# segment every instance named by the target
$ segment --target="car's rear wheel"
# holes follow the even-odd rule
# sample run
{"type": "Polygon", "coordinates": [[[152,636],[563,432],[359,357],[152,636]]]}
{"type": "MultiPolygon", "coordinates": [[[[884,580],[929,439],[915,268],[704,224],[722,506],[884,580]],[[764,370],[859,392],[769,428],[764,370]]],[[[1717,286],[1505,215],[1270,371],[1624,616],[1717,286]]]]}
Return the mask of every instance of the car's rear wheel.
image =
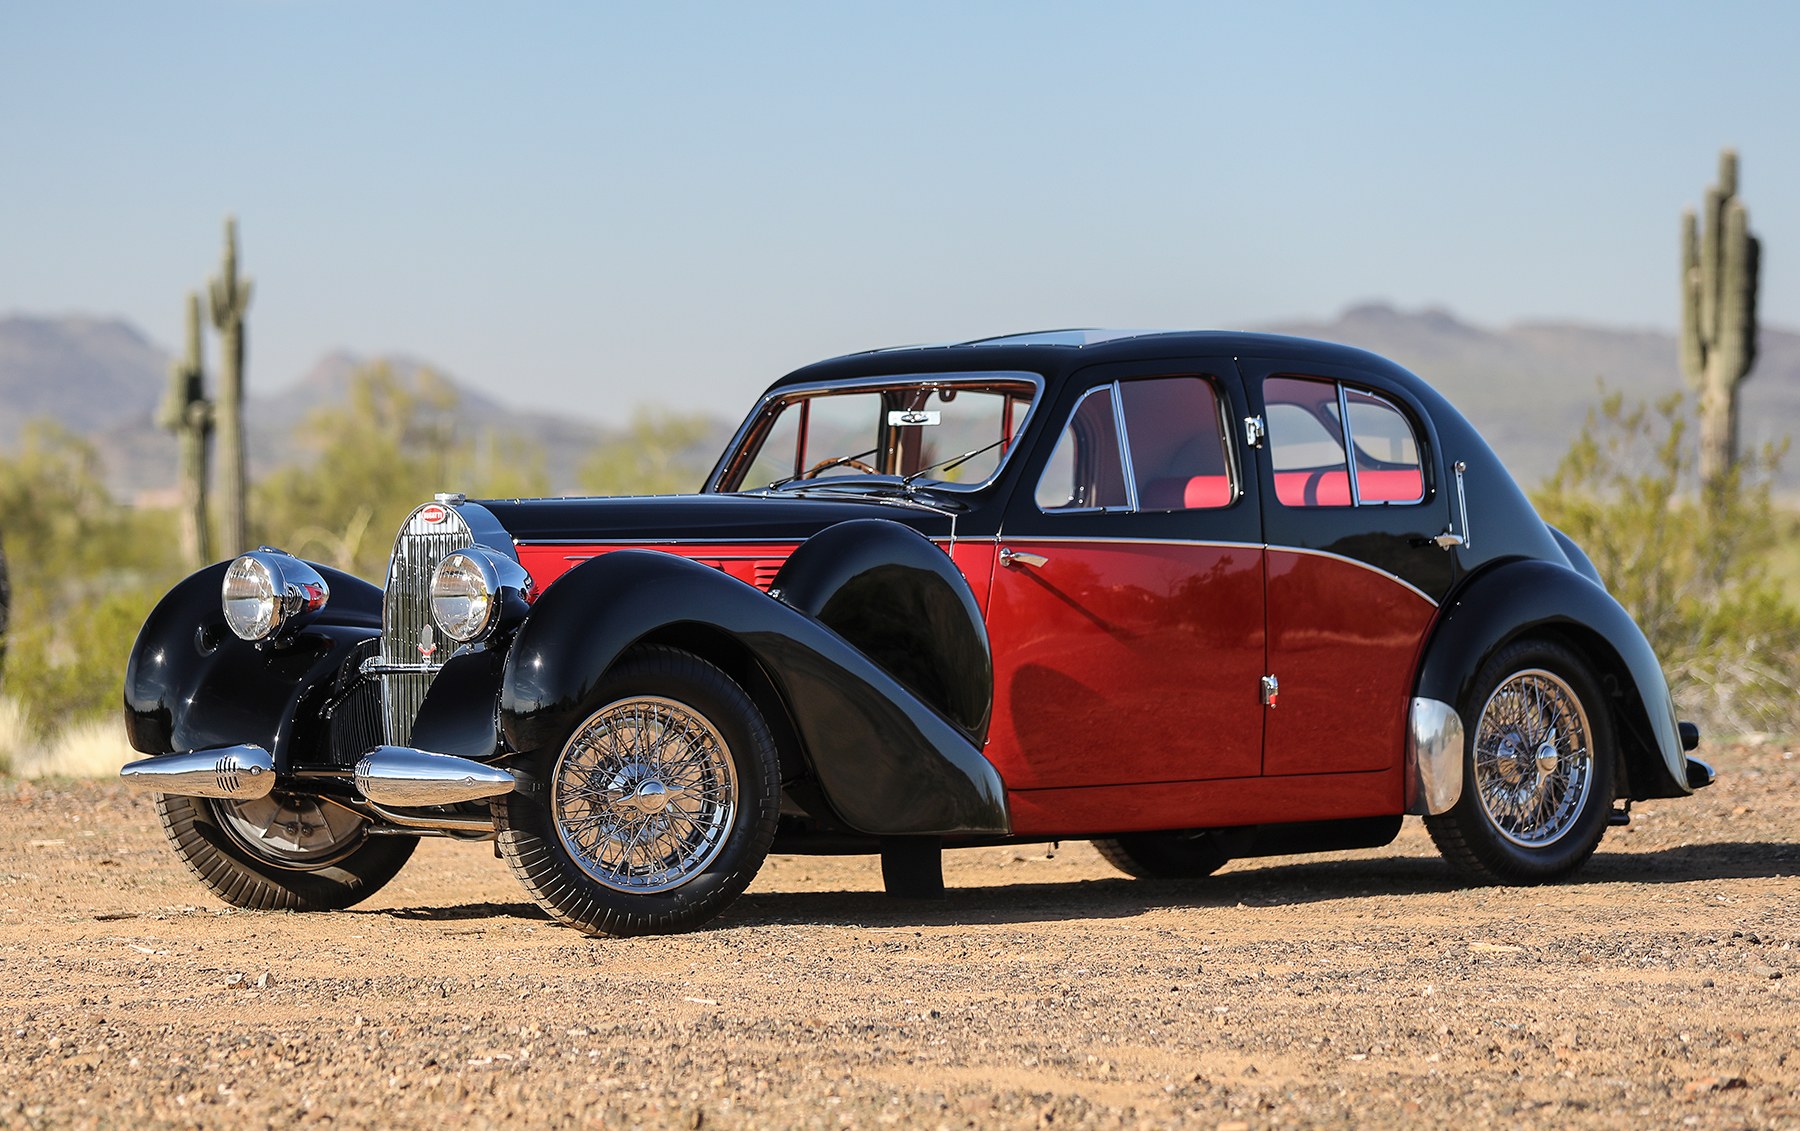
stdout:
{"type": "Polygon", "coordinates": [[[1484,663],[1461,710],[1465,720],[1474,720],[1465,740],[1463,794],[1446,814],[1424,818],[1428,831],[1446,859],[1459,870],[1474,877],[1498,882],[1531,883],[1563,877],[1587,860],[1605,832],[1613,799],[1617,756],[1610,713],[1596,680],[1578,655],[1554,640],[1529,640],[1509,645],[1484,663]]]}
{"type": "Polygon", "coordinates": [[[1140,878],[1200,878],[1211,874],[1228,862],[1229,857],[1210,832],[1155,831],[1126,834],[1111,838],[1097,839],[1091,842],[1103,858],[1127,875],[1140,878]]]}
{"type": "Polygon", "coordinates": [[[236,801],[158,794],[155,804],[163,827],[178,856],[206,887],[226,903],[246,909],[312,911],[348,908],[375,893],[396,875],[417,846],[415,836],[370,836],[367,822],[360,814],[323,798],[278,791],[258,800],[236,801]]]}
{"type": "Polygon", "coordinates": [[[593,935],[629,935],[675,932],[704,924],[736,899],[756,874],[772,843],[779,807],[779,760],[769,728],[745,692],[720,669],[692,654],[665,647],[646,647],[629,654],[603,679],[592,700],[597,706],[576,724],[559,747],[539,753],[530,769],[543,791],[510,794],[495,805],[501,854],[532,896],[559,921],[593,935]]]}

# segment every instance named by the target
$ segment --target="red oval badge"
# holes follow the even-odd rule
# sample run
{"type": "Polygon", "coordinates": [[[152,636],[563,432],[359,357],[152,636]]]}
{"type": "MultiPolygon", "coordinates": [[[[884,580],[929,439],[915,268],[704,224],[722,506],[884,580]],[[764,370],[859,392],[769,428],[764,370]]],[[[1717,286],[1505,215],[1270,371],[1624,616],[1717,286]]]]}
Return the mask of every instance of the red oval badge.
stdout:
{"type": "Polygon", "coordinates": [[[448,513],[445,507],[437,504],[431,504],[421,509],[419,516],[423,521],[429,524],[438,524],[444,522],[448,513]]]}

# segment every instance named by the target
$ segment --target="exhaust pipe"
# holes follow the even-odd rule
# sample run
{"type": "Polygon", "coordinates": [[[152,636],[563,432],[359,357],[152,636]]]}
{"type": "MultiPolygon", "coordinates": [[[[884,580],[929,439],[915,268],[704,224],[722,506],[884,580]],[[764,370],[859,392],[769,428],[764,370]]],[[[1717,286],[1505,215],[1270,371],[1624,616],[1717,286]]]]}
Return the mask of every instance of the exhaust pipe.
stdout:
{"type": "Polygon", "coordinates": [[[373,748],[357,763],[354,774],[356,787],[365,798],[378,805],[408,807],[454,804],[504,795],[514,790],[518,782],[508,771],[462,757],[432,753],[411,748],[385,745],[373,748]]]}
{"type": "Polygon", "coordinates": [[[253,800],[268,796],[275,784],[274,766],[270,753],[257,745],[240,745],[155,756],[127,763],[119,771],[124,783],[136,789],[167,794],[239,800],[253,800]]]}

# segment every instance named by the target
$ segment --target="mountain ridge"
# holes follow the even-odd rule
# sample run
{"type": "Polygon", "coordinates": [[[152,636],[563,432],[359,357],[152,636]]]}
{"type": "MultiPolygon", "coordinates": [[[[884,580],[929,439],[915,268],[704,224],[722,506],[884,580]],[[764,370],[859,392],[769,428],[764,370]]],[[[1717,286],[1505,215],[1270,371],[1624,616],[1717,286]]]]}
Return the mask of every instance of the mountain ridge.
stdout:
{"type": "MultiPolygon", "coordinates": [[[[1389,357],[1432,383],[1467,415],[1523,483],[1532,485],[1549,474],[1598,400],[1598,383],[1649,402],[1682,388],[1674,335],[1656,329],[1607,327],[1569,320],[1535,319],[1496,329],[1469,322],[1442,305],[1407,311],[1383,302],[1361,302],[1328,319],[1288,319],[1246,328],[1347,343],[1389,357]]],[[[114,494],[127,499],[165,495],[175,477],[175,444],[151,420],[166,383],[169,353],[124,319],[85,315],[0,315],[0,452],[15,449],[26,420],[46,416],[97,442],[114,494]]],[[[334,348],[296,379],[264,393],[253,388],[245,403],[253,475],[307,457],[294,429],[315,407],[342,402],[359,367],[382,361],[408,383],[429,369],[457,394],[456,421],[465,434],[527,435],[542,452],[554,490],[572,489],[581,459],[622,430],[566,413],[509,407],[422,359],[405,355],[370,357],[334,348]]],[[[1744,388],[1742,416],[1746,446],[1800,434],[1800,332],[1764,327],[1756,367],[1744,388]]],[[[1781,479],[1785,489],[1800,488],[1800,470],[1788,469],[1781,479]]]]}

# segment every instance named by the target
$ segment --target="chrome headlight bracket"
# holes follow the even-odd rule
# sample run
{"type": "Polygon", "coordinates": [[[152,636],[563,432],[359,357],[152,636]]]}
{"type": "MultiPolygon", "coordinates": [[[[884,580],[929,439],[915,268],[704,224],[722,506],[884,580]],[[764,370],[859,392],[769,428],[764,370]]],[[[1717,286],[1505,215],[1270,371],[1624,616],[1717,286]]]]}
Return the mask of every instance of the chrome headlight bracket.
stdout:
{"type": "Polygon", "coordinates": [[[324,609],[330,597],[329,586],[314,566],[277,548],[265,546],[234,559],[224,576],[220,595],[225,622],[239,638],[249,641],[280,641],[298,630],[324,609]]]}

